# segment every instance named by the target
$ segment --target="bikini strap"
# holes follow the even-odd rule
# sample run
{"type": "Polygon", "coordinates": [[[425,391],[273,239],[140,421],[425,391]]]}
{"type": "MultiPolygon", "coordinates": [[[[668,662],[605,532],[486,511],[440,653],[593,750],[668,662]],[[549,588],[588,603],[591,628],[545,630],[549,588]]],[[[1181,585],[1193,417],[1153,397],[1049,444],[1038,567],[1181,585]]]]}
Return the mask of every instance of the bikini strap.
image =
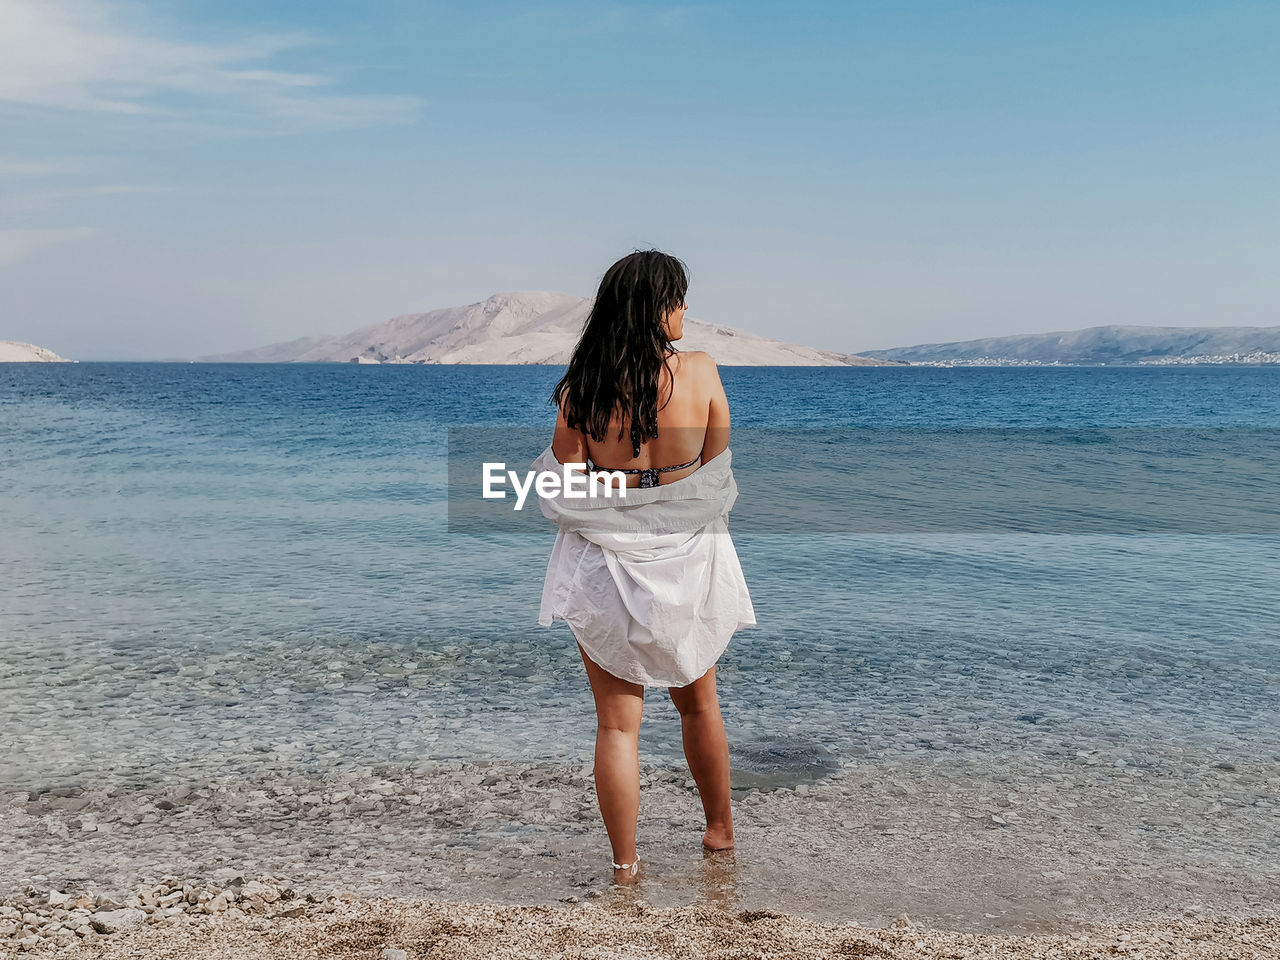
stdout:
{"type": "Polygon", "coordinates": [[[701,458],[700,454],[688,463],[658,468],[603,468],[593,462],[588,455],[586,462],[588,470],[605,470],[609,472],[620,472],[626,474],[660,473],[687,468],[699,462],[701,458]]]}
{"type": "Polygon", "coordinates": [[[665,472],[675,470],[684,469],[699,462],[701,458],[700,454],[689,462],[684,464],[660,468],[656,468],[657,472],[665,472]]]}

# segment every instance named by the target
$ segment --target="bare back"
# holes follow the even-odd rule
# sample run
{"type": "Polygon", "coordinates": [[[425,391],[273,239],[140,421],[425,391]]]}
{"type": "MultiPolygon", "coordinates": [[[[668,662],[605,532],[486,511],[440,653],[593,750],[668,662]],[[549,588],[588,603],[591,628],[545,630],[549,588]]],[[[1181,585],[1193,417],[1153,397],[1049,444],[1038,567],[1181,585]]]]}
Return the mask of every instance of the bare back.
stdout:
{"type": "MultiPolygon", "coordinates": [[[[703,463],[722,452],[728,445],[730,420],[727,400],[714,360],[703,351],[674,352],[669,363],[671,375],[665,369],[660,372],[657,420],[659,437],[641,443],[639,457],[633,457],[629,418],[621,420],[615,415],[603,440],[595,441],[567,425],[563,408],[559,412],[551,449],[560,462],[585,462],[588,458],[602,469],[615,468],[626,469],[659,468],[699,461],[689,466],[659,474],[660,483],[669,483],[691,474],[703,463]]],[[[641,476],[633,473],[626,478],[628,487],[639,486],[641,476]]]]}

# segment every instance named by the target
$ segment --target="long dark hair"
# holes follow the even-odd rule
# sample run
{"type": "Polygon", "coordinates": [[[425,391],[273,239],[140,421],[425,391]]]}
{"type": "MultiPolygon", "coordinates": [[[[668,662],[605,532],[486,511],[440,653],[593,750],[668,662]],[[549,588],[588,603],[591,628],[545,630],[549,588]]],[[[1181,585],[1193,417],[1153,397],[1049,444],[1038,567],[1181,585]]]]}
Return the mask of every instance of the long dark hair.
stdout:
{"type": "Polygon", "coordinates": [[[638,456],[641,441],[657,437],[658,390],[660,371],[667,368],[672,345],[662,324],[665,316],[683,305],[688,288],[687,269],[681,260],[656,250],[637,251],[617,261],[605,272],[596,297],[566,371],[553,390],[550,402],[558,406],[563,403],[567,423],[598,442],[603,441],[615,412],[623,423],[630,422],[633,456],[638,456]]]}

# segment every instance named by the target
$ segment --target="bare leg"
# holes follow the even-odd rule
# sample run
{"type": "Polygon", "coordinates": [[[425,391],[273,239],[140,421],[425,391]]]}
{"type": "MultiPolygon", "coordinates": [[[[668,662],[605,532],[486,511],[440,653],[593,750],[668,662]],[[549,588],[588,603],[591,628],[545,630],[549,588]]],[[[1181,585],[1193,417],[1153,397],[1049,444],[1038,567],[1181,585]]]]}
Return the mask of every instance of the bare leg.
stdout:
{"type": "Polygon", "coordinates": [[[668,688],[674,703],[681,715],[683,745],[690,770],[699,791],[707,824],[703,840],[704,847],[711,850],[731,849],[734,845],[730,785],[730,765],[727,738],[719,706],[715,682],[715,667],[689,686],[668,688]]]}
{"type": "MultiPolygon", "coordinates": [[[[614,862],[631,865],[637,858],[635,845],[640,793],[638,749],[638,735],[643,712],[644,686],[617,678],[592,661],[579,644],[595,701],[598,719],[594,767],[594,775],[599,806],[612,847],[614,862]]],[[[631,883],[630,870],[614,870],[616,882],[631,883]]]]}

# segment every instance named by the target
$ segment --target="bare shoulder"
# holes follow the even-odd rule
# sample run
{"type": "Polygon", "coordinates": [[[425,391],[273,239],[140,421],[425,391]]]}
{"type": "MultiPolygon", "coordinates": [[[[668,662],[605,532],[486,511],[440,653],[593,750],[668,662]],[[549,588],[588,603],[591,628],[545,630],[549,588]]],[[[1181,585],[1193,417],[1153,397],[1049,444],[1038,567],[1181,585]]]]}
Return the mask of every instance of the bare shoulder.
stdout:
{"type": "Polygon", "coordinates": [[[691,350],[678,352],[682,367],[700,379],[713,375],[717,368],[714,358],[708,352],[697,350],[691,350]]]}

